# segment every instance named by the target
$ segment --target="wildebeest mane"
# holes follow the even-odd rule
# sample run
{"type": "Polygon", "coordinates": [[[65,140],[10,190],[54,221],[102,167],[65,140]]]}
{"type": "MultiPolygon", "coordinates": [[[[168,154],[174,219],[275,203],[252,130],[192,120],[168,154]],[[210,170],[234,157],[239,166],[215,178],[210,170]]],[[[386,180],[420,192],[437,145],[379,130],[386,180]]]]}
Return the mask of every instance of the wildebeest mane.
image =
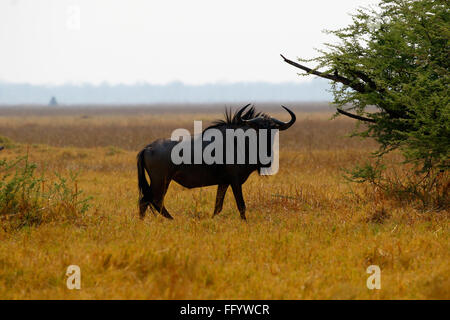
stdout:
{"type": "Polygon", "coordinates": [[[205,131],[212,128],[218,128],[224,126],[238,126],[243,123],[241,119],[247,120],[259,117],[267,118],[270,117],[266,114],[255,110],[253,106],[242,114],[241,118],[237,116],[239,109],[234,112],[232,112],[231,108],[226,108],[224,114],[224,119],[214,120],[211,125],[204,130],[205,131]]]}

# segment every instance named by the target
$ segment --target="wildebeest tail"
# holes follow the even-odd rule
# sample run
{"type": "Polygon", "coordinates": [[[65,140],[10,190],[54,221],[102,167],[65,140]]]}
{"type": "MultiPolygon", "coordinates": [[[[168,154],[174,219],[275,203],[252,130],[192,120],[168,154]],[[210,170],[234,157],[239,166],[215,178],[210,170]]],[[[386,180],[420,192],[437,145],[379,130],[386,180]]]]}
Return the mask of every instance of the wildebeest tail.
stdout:
{"type": "Polygon", "coordinates": [[[138,183],[139,192],[140,196],[139,199],[141,202],[144,198],[148,201],[150,201],[150,199],[146,199],[151,195],[150,185],[149,185],[145,175],[144,158],[145,150],[147,149],[143,149],[138,153],[137,158],[138,183]]]}

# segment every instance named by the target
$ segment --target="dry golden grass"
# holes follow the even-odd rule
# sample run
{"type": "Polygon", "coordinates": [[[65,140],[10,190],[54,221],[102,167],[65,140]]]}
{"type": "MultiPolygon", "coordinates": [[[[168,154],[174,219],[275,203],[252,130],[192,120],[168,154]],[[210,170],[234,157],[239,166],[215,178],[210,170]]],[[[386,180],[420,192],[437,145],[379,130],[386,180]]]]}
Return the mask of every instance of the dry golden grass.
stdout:
{"type": "Polygon", "coordinates": [[[450,299],[450,260],[448,212],[423,212],[411,204],[399,204],[383,197],[370,187],[346,183],[342,177],[341,167],[351,168],[356,162],[368,159],[376,144],[343,137],[353,128],[353,122],[344,119],[329,121],[330,114],[298,112],[298,121],[292,129],[280,134],[280,172],[275,176],[261,177],[254,173],[243,187],[248,210],[248,224],[240,220],[231,192],[226,197],[223,213],[211,220],[215,194],[215,187],[188,190],[172,182],[165,203],[175,220],[169,221],[149,213],[144,222],[138,219],[135,159],[137,151],[155,138],[169,136],[173,128],[182,127],[192,130],[192,120],[212,120],[221,116],[218,110],[169,113],[165,110],[141,108],[122,112],[109,110],[72,110],[68,112],[27,112],[19,110],[0,113],[0,134],[20,142],[15,147],[2,151],[1,158],[11,159],[24,154],[28,145],[30,159],[41,167],[46,166],[51,180],[53,172],[66,174],[71,170],[80,171],[78,186],[94,198],[89,212],[74,223],[55,222],[11,232],[0,232],[0,299],[79,299],[409,299],[450,299]],[[72,264],[81,266],[82,290],[67,290],[65,269],[72,264]],[[373,263],[381,268],[381,290],[368,290],[366,268],[373,263]]]}

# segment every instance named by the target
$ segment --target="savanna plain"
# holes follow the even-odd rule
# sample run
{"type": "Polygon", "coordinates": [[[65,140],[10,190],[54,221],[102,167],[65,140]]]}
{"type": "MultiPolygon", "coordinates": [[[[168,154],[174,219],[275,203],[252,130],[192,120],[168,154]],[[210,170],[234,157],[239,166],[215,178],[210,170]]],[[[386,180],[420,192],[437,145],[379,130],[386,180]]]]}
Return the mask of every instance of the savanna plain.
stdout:
{"type": "MultiPolygon", "coordinates": [[[[7,228],[8,218],[2,216],[0,232],[0,298],[5,299],[450,299],[449,213],[445,210],[426,210],[414,201],[395,201],[371,185],[350,183],[345,179],[343,170],[372,159],[371,153],[378,147],[374,141],[348,137],[355,125],[354,120],[341,118],[331,120],[333,109],[325,105],[291,103],[292,110],[297,114],[297,121],[291,129],[280,133],[280,170],[275,176],[259,176],[255,171],[243,186],[247,209],[247,222],[241,221],[231,191],[227,193],[222,213],[212,219],[216,188],[186,189],[172,181],[165,199],[166,206],[175,219],[171,221],[149,212],[144,220],[139,219],[136,156],[138,151],[157,138],[169,137],[175,128],[185,128],[193,132],[193,120],[203,120],[204,128],[214,120],[223,118],[224,105],[189,105],[44,107],[30,106],[0,107],[0,136],[6,148],[0,152],[0,158],[9,161],[28,154],[28,161],[37,164],[36,173],[44,178],[40,187],[44,189],[60,176],[77,175],[76,182],[70,180],[79,197],[91,197],[89,210],[68,218],[54,216],[38,224],[23,225],[19,228],[7,228]],[[81,290],[69,290],[66,285],[68,265],[78,265],[81,270],[81,290]],[[381,289],[369,290],[366,284],[370,264],[381,268],[381,289]]],[[[257,108],[285,121],[290,117],[276,104],[255,104],[257,108]]],[[[394,165],[402,160],[397,153],[387,157],[394,165]]]]}

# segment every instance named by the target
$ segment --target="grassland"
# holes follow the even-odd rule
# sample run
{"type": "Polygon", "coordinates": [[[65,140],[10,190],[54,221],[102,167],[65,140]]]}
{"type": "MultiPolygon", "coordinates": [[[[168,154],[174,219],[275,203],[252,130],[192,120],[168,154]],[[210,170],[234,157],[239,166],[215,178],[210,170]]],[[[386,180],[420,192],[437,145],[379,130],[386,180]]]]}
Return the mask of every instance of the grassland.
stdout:
{"type": "MultiPolygon", "coordinates": [[[[376,147],[376,143],[346,137],[354,125],[352,120],[341,119],[330,121],[331,113],[296,110],[299,119],[293,128],[280,135],[280,170],[276,176],[261,177],[254,173],[244,186],[248,223],[240,221],[231,192],[226,196],[223,213],[211,220],[215,194],[215,187],[187,190],[173,182],[164,202],[176,220],[172,221],[150,214],[142,221],[138,218],[135,158],[137,151],[156,138],[167,137],[175,127],[193,129],[193,120],[211,121],[221,117],[221,109],[189,106],[172,111],[165,106],[153,107],[136,106],[127,108],[77,108],[55,109],[31,107],[13,108],[0,108],[0,134],[14,141],[0,154],[0,158],[13,159],[28,152],[30,160],[38,164],[38,170],[46,169],[46,178],[51,182],[56,172],[66,175],[71,171],[79,172],[78,188],[93,196],[92,206],[87,213],[70,222],[55,221],[10,232],[0,231],[0,298],[7,299],[388,299],[450,299],[450,257],[448,211],[426,212],[414,203],[397,203],[370,186],[345,183],[341,170],[367,159],[376,147]],[[82,290],[67,290],[65,269],[73,263],[81,267],[82,290]],[[369,290],[366,286],[368,265],[380,265],[382,290],[369,290]]],[[[285,119],[278,109],[268,109],[272,114],[285,119]]]]}

